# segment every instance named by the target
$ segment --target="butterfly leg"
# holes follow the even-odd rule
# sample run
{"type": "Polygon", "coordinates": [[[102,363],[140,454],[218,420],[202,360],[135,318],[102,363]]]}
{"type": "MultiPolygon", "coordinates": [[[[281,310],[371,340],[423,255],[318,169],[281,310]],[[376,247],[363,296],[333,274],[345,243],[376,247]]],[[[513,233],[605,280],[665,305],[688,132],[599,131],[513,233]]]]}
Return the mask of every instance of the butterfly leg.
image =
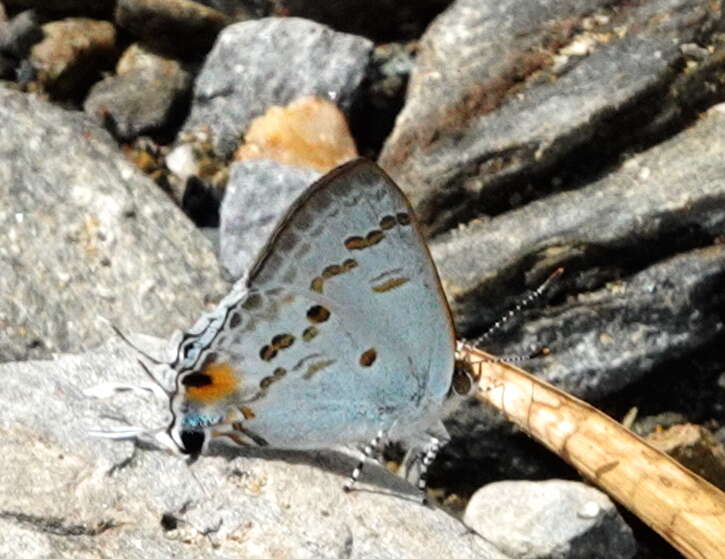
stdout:
{"type": "Polygon", "coordinates": [[[441,441],[437,438],[432,436],[426,446],[421,453],[420,458],[421,463],[419,472],[419,476],[416,485],[421,495],[422,504],[427,504],[427,499],[426,494],[428,469],[435,459],[442,446],[441,441]]]}
{"type": "Polygon", "coordinates": [[[366,460],[372,458],[379,453],[380,447],[384,437],[384,433],[381,429],[370,442],[370,443],[363,448],[364,457],[355,467],[348,480],[343,487],[344,491],[348,492],[352,491],[362,472],[366,460]]]}

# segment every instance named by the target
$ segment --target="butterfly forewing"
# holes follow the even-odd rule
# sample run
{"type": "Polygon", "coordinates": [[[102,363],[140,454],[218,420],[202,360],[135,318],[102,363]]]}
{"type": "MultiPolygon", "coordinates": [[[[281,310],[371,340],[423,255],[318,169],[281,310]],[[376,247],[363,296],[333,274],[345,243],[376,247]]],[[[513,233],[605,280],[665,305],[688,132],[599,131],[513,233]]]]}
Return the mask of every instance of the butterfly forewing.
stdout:
{"type": "Polygon", "coordinates": [[[373,163],[359,159],[336,170],[315,183],[296,201],[275,231],[249,275],[246,295],[228,309],[223,329],[208,351],[215,360],[229,364],[237,388],[229,403],[243,412],[245,429],[269,445],[291,448],[318,447],[369,440],[378,430],[417,424],[443,401],[450,385],[454,361],[454,335],[451,319],[436,272],[407,200],[395,184],[373,163]]]}

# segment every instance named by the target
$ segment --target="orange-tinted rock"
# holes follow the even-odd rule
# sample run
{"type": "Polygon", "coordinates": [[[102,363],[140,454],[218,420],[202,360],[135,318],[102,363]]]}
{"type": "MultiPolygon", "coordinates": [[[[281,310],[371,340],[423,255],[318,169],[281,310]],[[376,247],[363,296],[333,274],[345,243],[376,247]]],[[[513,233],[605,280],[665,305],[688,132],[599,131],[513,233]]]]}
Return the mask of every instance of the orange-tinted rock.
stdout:
{"type": "Polygon", "coordinates": [[[273,106],[263,115],[253,120],[245,137],[245,143],[236,151],[235,160],[242,161],[262,158],[274,160],[284,164],[313,169],[320,172],[325,172],[357,156],[357,151],[345,117],[334,103],[315,97],[304,97],[294,101],[286,107],[273,106]]]}

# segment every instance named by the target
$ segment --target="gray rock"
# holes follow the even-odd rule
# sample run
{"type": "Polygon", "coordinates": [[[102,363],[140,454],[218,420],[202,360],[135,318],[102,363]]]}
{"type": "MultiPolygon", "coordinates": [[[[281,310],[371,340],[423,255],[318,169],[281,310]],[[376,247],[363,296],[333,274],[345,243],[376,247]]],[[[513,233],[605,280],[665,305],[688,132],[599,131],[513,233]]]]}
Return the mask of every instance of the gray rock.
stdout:
{"type": "MultiPolygon", "coordinates": [[[[441,510],[421,506],[415,496],[415,489],[380,467],[366,467],[359,491],[346,495],[341,487],[358,458],[338,450],[310,453],[258,450],[238,451],[218,448],[189,467],[181,456],[126,442],[89,438],[87,429],[127,423],[157,428],[166,422],[166,406],[148,396],[125,392],[110,400],[93,400],[82,395],[84,390],[100,382],[148,382],[131,351],[115,342],[90,354],[61,356],[51,361],[0,364],[3,388],[0,392],[0,453],[4,456],[0,513],[0,557],[77,557],[85,555],[133,558],[252,558],[283,557],[324,559],[341,557],[385,559],[451,557],[485,559],[502,559],[506,557],[441,510]]],[[[146,339],[144,345],[158,354],[161,342],[146,339]]]]}
{"type": "Polygon", "coordinates": [[[697,351],[721,335],[723,330],[722,318],[715,309],[722,298],[725,269],[725,246],[717,245],[709,248],[694,250],[666,260],[622,281],[614,282],[601,290],[586,294],[544,313],[542,317],[528,320],[520,332],[510,338],[508,347],[518,355],[525,348],[540,344],[551,349],[551,355],[535,360],[529,368],[539,376],[565,390],[586,399],[600,399],[611,395],[641,379],[657,367],[697,351]]]}
{"type": "Polygon", "coordinates": [[[191,0],[117,0],[114,15],[116,24],[142,40],[159,48],[184,55],[199,55],[205,53],[213,44],[219,32],[233,20],[222,13],[191,0]]]}
{"type": "Polygon", "coordinates": [[[36,13],[31,10],[27,10],[15,15],[9,22],[0,22],[0,51],[8,54],[17,59],[26,57],[31,46],[43,39],[43,33],[36,13]]]}
{"type": "Polygon", "coordinates": [[[269,160],[253,160],[231,165],[227,190],[220,209],[220,236],[221,262],[234,280],[238,279],[248,272],[277,224],[291,204],[304,190],[321,175],[313,170],[292,167],[269,160]]]}
{"type": "Polygon", "coordinates": [[[543,276],[560,264],[571,271],[560,281],[572,295],[567,301],[549,310],[524,312],[518,318],[525,328],[501,332],[503,343],[489,346],[495,353],[527,355],[532,345],[550,347],[552,355],[526,364],[561,387],[583,397],[598,398],[613,392],[640,378],[658,364],[704,345],[723,327],[714,301],[723,291],[725,247],[709,241],[725,232],[725,133],[725,105],[712,108],[695,125],[663,143],[629,159],[618,170],[581,190],[562,193],[484,222],[475,223],[433,243],[432,250],[462,334],[471,331],[503,314],[503,308],[513,300],[520,276],[534,287],[543,276]]]}
{"type": "Polygon", "coordinates": [[[149,54],[145,57],[153,61],[141,67],[137,67],[118,75],[109,76],[94,85],[84,103],[84,110],[102,124],[106,125],[115,136],[122,140],[131,140],[142,134],[158,131],[170,125],[190,95],[192,84],[191,74],[184,69],[177,61],[149,54]]]}
{"type": "Polygon", "coordinates": [[[611,500],[603,493],[582,483],[558,480],[541,482],[527,482],[509,481],[489,484],[474,494],[465,511],[464,522],[509,556],[522,559],[627,559],[635,555],[636,547],[631,529],[625,524],[611,500]]]}
{"type": "Polygon", "coordinates": [[[122,329],[136,329],[164,335],[193,323],[209,298],[216,299],[227,289],[220,279],[218,265],[208,244],[160,190],[124,157],[111,137],[83,114],[65,111],[30,97],[0,87],[0,200],[0,230],[4,231],[0,251],[0,300],[0,354],[4,360],[46,356],[58,351],[76,351],[96,345],[110,332],[103,316],[122,329]]]}
{"type": "Polygon", "coordinates": [[[314,95],[333,101],[344,110],[348,109],[364,75],[373,43],[363,38],[336,32],[322,25],[296,18],[267,18],[230,25],[225,29],[207,58],[196,81],[191,113],[184,127],[187,133],[199,128],[208,128],[211,132],[216,150],[221,156],[229,156],[240,141],[252,119],[264,113],[269,106],[278,105],[284,106],[300,96],[314,95]]]}
{"type": "Polygon", "coordinates": [[[416,67],[411,77],[406,104],[380,157],[381,165],[407,188],[416,209],[432,235],[484,213],[493,214],[541,193],[531,193],[531,182],[538,176],[547,177],[556,164],[593,141],[587,173],[599,172],[607,155],[629,147],[638,138],[651,139],[678,122],[694,100],[680,89],[695,93],[699,102],[721,98],[720,87],[707,85],[716,82],[718,49],[709,54],[713,64],[698,62],[688,76],[675,76],[672,69],[688,60],[679,46],[696,40],[707,46],[717,28],[719,12],[711,10],[709,0],[668,0],[608,8],[609,3],[597,0],[540,1],[488,3],[477,0],[459,0],[435,20],[421,40],[416,67]]]}

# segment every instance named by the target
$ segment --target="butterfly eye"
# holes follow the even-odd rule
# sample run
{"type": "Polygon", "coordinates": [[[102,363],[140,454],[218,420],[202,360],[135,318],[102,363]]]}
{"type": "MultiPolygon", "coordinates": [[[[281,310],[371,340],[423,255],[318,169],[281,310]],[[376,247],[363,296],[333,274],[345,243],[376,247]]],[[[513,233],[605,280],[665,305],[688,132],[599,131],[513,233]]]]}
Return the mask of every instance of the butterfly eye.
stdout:
{"type": "Polygon", "coordinates": [[[183,430],[180,435],[182,446],[180,450],[185,454],[196,455],[200,454],[203,448],[205,439],[205,435],[203,431],[193,430],[183,430]]]}

